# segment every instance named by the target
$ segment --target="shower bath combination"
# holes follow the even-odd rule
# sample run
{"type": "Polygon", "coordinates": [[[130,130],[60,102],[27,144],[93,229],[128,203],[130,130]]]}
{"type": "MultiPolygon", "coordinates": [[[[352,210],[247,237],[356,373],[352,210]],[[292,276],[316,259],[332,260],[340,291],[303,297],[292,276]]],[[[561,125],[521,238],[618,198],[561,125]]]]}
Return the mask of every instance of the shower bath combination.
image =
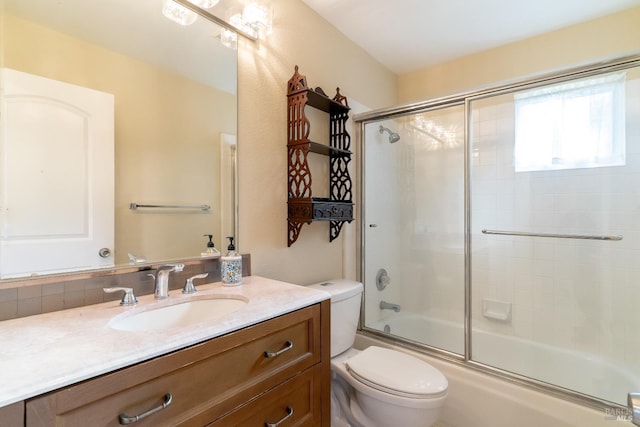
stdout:
{"type": "Polygon", "coordinates": [[[390,129],[380,125],[379,129],[379,133],[382,134],[386,131],[389,135],[389,143],[393,144],[397,142],[401,139],[400,138],[399,134],[390,130],[390,129]]]}
{"type": "MultiPolygon", "coordinates": [[[[524,80],[509,86],[498,86],[415,104],[355,115],[361,153],[360,245],[361,254],[360,277],[365,286],[361,338],[371,345],[382,341],[414,346],[429,356],[458,359],[462,366],[490,373],[509,381],[517,377],[520,393],[541,389],[566,400],[601,410],[627,410],[627,393],[632,393],[632,409],[640,415],[640,365],[636,356],[640,348],[639,336],[602,334],[613,326],[623,328],[637,318],[631,303],[637,295],[634,287],[619,284],[640,281],[640,269],[620,261],[639,249],[636,230],[637,206],[632,201],[640,190],[639,173],[640,135],[635,107],[640,99],[640,56],[524,80]],[[544,87],[545,97],[537,98],[535,103],[549,103],[571,95],[583,100],[575,114],[583,110],[594,135],[608,135],[609,145],[572,144],[573,138],[546,138],[535,132],[546,130],[548,114],[525,116],[544,87]],[[600,105],[586,85],[599,85],[603,78],[610,82],[611,113],[595,114],[589,102],[600,105]],[[556,158],[542,143],[561,145],[562,158],[556,158]],[[487,301],[499,302],[505,312],[488,309],[487,301]],[[393,129],[403,129],[402,143],[388,147],[401,139],[393,129]],[[623,159],[614,168],[605,159],[623,159]],[[607,156],[597,153],[607,145],[607,156]],[[620,123],[608,126],[615,117],[620,123]],[[391,275],[394,284],[386,288],[391,275]]],[[[560,115],[554,123],[573,125],[569,118],[560,115]]]]}

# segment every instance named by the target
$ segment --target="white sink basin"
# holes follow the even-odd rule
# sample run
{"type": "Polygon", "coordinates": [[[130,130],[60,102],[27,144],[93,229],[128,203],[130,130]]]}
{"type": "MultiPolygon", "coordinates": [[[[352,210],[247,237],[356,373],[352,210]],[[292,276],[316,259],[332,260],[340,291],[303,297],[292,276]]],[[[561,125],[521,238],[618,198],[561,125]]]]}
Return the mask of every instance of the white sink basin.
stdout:
{"type": "Polygon", "coordinates": [[[215,298],[192,300],[139,312],[131,315],[125,315],[114,318],[108,325],[113,329],[127,331],[141,331],[160,330],[175,327],[185,327],[199,323],[212,321],[240,309],[247,304],[247,300],[232,298],[215,298]]]}

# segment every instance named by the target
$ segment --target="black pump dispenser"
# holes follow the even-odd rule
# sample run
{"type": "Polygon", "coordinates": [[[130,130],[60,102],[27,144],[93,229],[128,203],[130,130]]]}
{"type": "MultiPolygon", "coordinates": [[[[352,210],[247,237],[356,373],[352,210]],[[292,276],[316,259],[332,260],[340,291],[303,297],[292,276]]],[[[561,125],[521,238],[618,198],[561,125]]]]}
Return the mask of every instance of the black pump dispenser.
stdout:
{"type": "Polygon", "coordinates": [[[229,243],[226,255],[221,257],[221,281],[223,286],[237,286],[242,284],[242,258],[236,251],[234,243],[234,237],[231,236],[226,238],[229,239],[229,243]]]}
{"type": "Polygon", "coordinates": [[[234,237],[230,236],[226,238],[229,239],[229,244],[227,248],[227,255],[231,255],[235,254],[235,247],[233,243],[234,239],[234,237]]]}
{"type": "Polygon", "coordinates": [[[205,257],[216,256],[220,256],[220,252],[214,247],[213,239],[213,235],[211,234],[205,234],[202,236],[207,237],[208,237],[209,241],[207,242],[205,251],[201,252],[201,256],[205,257]]]}

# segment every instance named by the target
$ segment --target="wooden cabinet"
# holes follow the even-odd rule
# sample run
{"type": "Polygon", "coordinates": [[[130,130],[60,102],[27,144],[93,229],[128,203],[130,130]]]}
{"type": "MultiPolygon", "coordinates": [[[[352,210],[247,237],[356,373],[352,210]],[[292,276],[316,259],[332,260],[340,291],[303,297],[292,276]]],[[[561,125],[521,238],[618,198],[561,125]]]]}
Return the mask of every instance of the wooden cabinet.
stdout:
{"type": "Polygon", "coordinates": [[[346,97],[342,96],[338,87],[334,98],[330,98],[319,88],[312,89],[307,86],[306,76],[299,74],[297,65],[295,71],[288,83],[288,201],[288,247],[298,239],[302,225],[314,221],[328,221],[330,225],[330,242],[338,237],[344,223],[353,221],[352,183],[348,169],[352,154],[350,150],[350,136],[346,128],[350,110],[346,97]],[[329,198],[321,198],[312,196],[312,176],[308,160],[309,153],[327,156],[329,163],[329,198]],[[311,122],[304,110],[308,106],[329,114],[329,142],[324,144],[309,139],[311,122]]]}
{"type": "Polygon", "coordinates": [[[319,366],[306,371],[283,383],[244,406],[226,415],[210,425],[212,427],[236,426],[251,427],[263,427],[267,425],[290,426],[311,426],[318,425],[318,416],[321,412],[320,385],[320,373],[319,366]]]}
{"type": "Polygon", "coordinates": [[[23,401],[20,401],[0,408],[0,427],[7,427],[22,426],[24,422],[24,407],[25,405],[23,401]]]}
{"type": "Polygon", "coordinates": [[[27,401],[26,406],[26,427],[45,426],[117,426],[132,420],[138,426],[263,426],[283,420],[279,426],[330,426],[330,408],[329,300],[152,360],[89,380],[27,401]]]}

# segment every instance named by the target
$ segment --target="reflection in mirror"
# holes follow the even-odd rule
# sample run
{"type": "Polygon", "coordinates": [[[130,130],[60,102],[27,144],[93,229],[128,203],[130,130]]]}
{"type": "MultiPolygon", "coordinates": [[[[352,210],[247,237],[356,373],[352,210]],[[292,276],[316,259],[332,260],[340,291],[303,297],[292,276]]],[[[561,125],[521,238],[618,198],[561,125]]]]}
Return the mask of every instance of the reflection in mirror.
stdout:
{"type": "Polygon", "coordinates": [[[236,85],[236,52],[221,45],[219,27],[201,18],[190,26],[181,26],[163,16],[161,0],[106,0],[94,3],[83,0],[0,0],[1,61],[0,184],[0,277],[4,278],[87,269],[131,263],[128,254],[150,262],[197,257],[206,249],[207,234],[213,234],[216,247],[220,248],[226,235],[236,235],[235,140],[237,117],[236,85]],[[179,206],[175,208],[130,208],[130,204],[179,206]],[[86,259],[68,262],[73,253],[84,254],[86,259]],[[210,209],[184,208],[209,204],[210,209]]]}

